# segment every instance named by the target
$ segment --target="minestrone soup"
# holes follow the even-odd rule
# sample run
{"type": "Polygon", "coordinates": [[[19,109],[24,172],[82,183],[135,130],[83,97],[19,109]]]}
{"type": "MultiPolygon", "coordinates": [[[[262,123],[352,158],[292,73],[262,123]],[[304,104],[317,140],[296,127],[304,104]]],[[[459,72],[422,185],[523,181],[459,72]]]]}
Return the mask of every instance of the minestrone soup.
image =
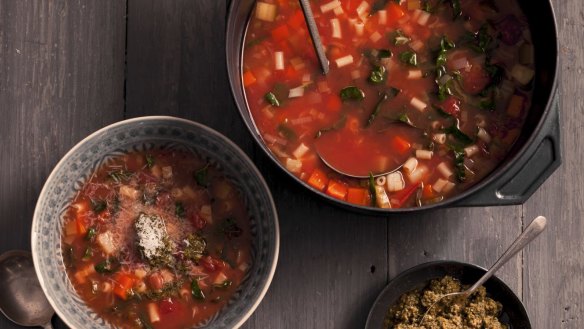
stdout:
{"type": "Polygon", "coordinates": [[[310,1],[331,68],[327,76],[321,74],[298,1],[294,0],[259,0],[252,14],[244,42],[242,81],[251,115],[266,145],[288,170],[313,188],[334,198],[358,205],[391,208],[415,207],[436,203],[465,191],[489,174],[505,157],[519,135],[531,101],[532,80],[535,74],[533,48],[526,19],[515,1],[491,0],[333,0],[310,1]]]}

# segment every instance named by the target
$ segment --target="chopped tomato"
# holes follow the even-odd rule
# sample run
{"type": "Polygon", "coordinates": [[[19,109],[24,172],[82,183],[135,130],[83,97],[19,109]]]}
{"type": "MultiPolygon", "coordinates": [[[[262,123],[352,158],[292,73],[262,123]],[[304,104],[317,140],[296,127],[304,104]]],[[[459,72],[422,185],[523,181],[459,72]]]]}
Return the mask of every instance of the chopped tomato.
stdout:
{"type": "Polygon", "coordinates": [[[114,294],[121,298],[125,300],[127,297],[128,290],[133,286],[136,280],[134,276],[128,273],[118,272],[114,278],[114,286],[113,290],[114,294]]]}
{"type": "Polygon", "coordinates": [[[417,190],[421,183],[419,182],[415,184],[413,184],[398,192],[393,195],[390,199],[392,205],[398,208],[403,206],[417,190]]]}
{"type": "Polygon", "coordinates": [[[289,37],[289,31],[287,25],[283,24],[278,27],[274,28],[271,32],[271,33],[273,40],[277,41],[281,41],[287,39],[285,38],[289,37]]]}
{"type": "Polygon", "coordinates": [[[332,94],[327,97],[326,105],[325,106],[328,111],[337,112],[341,109],[342,106],[342,102],[339,96],[332,94]]]}
{"type": "Polygon", "coordinates": [[[387,19],[388,23],[391,23],[396,22],[405,15],[405,13],[401,6],[393,2],[392,2],[388,5],[387,10],[387,19]]]}
{"type": "Polygon", "coordinates": [[[197,212],[192,212],[191,216],[190,214],[190,219],[192,223],[197,230],[202,230],[207,224],[206,220],[197,212]]]}
{"type": "Polygon", "coordinates": [[[438,104],[438,106],[441,110],[450,115],[458,118],[460,114],[460,101],[454,97],[450,96],[452,97],[449,97],[444,101],[442,103],[438,104]]]}
{"type": "Polygon", "coordinates": [[[162,289],[164,284],[164,280],[162,276],[159,272],[156,272],[148,276],[148,281],[147,281],[149,285],[153,290],[158,291],[162,289]]]}
{"type": "Polygon", "coordinates": [[[469,71],[463,70],[461,71],[462,81],[463,90],[469,94],[474,95],[482,91],[489,83],[491,79],[489,75],[481,66],[477,65],[473,65],[469,71]]]}
{"type": "Polygon", "coordinates": [[[299,28],[303,25],[305,21],[304,16],[301,10],[297,10],[290,18],[289,20],[288,18],[287,24],[294,29],[298,29],[299,28]]]}
{"type": "Polygon", "coordinates": [[[251,71],[248,71],[243,74],[243,83],[245,87],[247,87],[255,83],[256,82],[256,78],[251,71]]]}
{"type": "Polygon", "coordinates": [[[222,269],[226,266],[225,265],[223,261],[217,259],[210,256],[206,256],[200,259],[200,263],[207,271],[212,272],[222,269]]]}
{"type": "Polygon", "coordinates": [[[411,149],[411,145],[408,141],[403,138],[399,136],[394,136],[396,137],[393,137],[390,144],[392,149],[394,150],[400,154],[404,154],[411,149]]]}

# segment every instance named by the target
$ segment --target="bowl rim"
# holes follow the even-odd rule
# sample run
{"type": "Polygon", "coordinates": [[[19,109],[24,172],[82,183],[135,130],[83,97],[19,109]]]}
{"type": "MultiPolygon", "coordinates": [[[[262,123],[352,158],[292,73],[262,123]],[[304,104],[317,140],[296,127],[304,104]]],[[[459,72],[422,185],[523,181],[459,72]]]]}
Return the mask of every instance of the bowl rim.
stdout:
{"type": "MultiPolygon", "coordinates": [[[[369,329],[373,325],[372,321],[376,312],[380,306],[379,304],[393,286],[414,273],[429,268],[441,265],[450,265],[457,266],[461,268],[467,267],[468,268],[486,273],[487,269],[481,266],[472,263],[454,260],[435,260],[415,265],[401,272],[388,282],[379,293],[370,307],[364,327],[364,329],[369,329]]],[[[493,275],[485,284],[488,282],[493,282],[502,288],[508,290],[515,298],[520,311],[521,311],[525,314],[527,323],[531,326],[531,322],[529,320],[529,315],[522,300],[519,297],[504,281],[495,275],[493,275]]],[[[402,293],[409,291],[414,287],[412,286],[402,293]]],[[[384,305],[384,309],[386,309],[392,305],[384,305]]]]}
{"type": "Polygon", "coordinates": [[[266,190],[269,201],[268,207],[270,212],[274,215],[273,219],[274,229],[274,256],[269,264],[268,262],[269,270],[264,284],[256,298],[247,312],[241,315],[239,320],[234,324],[234,328],[239,328],[250,318],[266,295],[269,288],[274,277],[279,257],[280,241],[280,232],[278,215],[274,200],[270,189],[263,176],[249,157],[241,148],[223,134],[203,124],[191,120],[170,116],[143,116],[123,120],[107,125],[93,132],[78,142],[68,151],[63,155],[54,167],[44,183],[35,206],[31,229],[31,250],[34,268],[41,287],[47,299],[61,320],[69,327],[73,327],[69,320],[62,313],[57,302],[48,293],[45,283],[41,274],[40,262],[33,246],[37,237],[33,229],[36,222],[40,220],[40,211],[39,206],[44,199],[48,197],[46,194],[49,187],[48,183],[53,180],[58,168],[64,165],[65,161],[69,158],[88,142],[99,136],[103,133],[112,128],[129,125],[129,126],[145,122],[154,121],[164,121],[171,124],[174,122],[186,124],[203,130],[210,134],[215,136],[232,148],[235,152],[239,154],[243,161],[248,163],[252,169],[253,173],[258,179],[262,189],[266,190]]]}

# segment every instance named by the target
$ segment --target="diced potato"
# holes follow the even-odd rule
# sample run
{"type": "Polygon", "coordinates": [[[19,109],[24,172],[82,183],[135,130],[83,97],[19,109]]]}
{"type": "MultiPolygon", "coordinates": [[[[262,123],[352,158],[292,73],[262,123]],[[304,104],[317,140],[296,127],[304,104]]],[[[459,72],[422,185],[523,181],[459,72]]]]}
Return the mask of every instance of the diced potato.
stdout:
{"type": "Polygon", "coordinates": [[[117,249],[114,243],[112,235],[109,231],[97,235],[96,239],[96,243],[100,246],[105,253],[109,255],[114,254],[117,250],[117,249]]]}
{"type": "Polygon", "coordinates": [[[171,166],[164,166],[166,167],[162,167],[162,177],[165,179],[171,179],[173,176],[173,171],[171,166]]]}
{"type": "Polygon", "coordinates": [[[516,64],[512,69],[511,72],[511,76],[520,83],[524,85],[528,84],[533,78],[535,74],[534,70],[526,66],[520,64],[516,64]]]}
{"type": "Polygon", "coordinates": [[[286,168],[290,171],[295,173],[299,173],[301,171],[302,167],[302,161],[298,160],[290,159],[292,158],[287,158],[286,161],[286,168]]]}
{"type": "Polygon", "coordinates": [[[134,270],[134,274],[138,279],[142,279],[147,275],[147,271],[145,269],[141,268],[138,268],[134,270]]]}
{"type": "Polygon", "coordinates": [[[215,284],[221,284],[227,280],[228,278],[223,272],[219,272],[215,278],[213,282],[215,284]]]}
{"type": "Polygon", "coordinates": [[[260,20],[266,21],[269,22],[273,22],[276,17],[277,9],[277,5],[259,1],[258,0],[256,7],[256,17],[260,20]]]}
{"type": "Polygon", "coordinates": [[[200,211],[200,215],[208,224],[212,224],[213,222],[212,209],[210,205],[205,205],[201,207],[200,211]]]}
{"type": "Polygon", "coordinates": [[[119,192],[121,196],[131,200],[137,200],[139,196],[139,191],[135,189],[130,186],[126,185],[122,185],[119,190],[119,192]]]}
{"type": "Polygon", "coordinates": [[[150,169],[152,174],[154,177],[159,178],[162,176],[162,172],[160,167],[161,166],[155,165],[150,169]]]}
{"type": "Polygon", "coordinates": [[[78,283],[83,284],[87,282],[87,276],[91,275],[91,274],[95,273],[95,266],[92,262],[92,264],[89,264],[81,269],[75,273],[74,277],[77,281],[78,283]]]}

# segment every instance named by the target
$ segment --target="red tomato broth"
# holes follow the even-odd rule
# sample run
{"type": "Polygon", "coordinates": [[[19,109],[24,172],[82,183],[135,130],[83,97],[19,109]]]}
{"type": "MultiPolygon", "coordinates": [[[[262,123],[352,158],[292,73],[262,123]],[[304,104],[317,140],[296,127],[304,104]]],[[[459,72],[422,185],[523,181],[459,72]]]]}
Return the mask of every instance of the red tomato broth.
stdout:
{"type": "MultiPolygon", "coordinates": [[[[502,161],[518,136],[531,102],[531,82],[534,71],[531,37],[524,17],[516,2],[460,0],[461,14],[453,20],[455,11],[450,5],[434,0],[383,1],[375,0],[310,2],[331,67],[328,76],[322,76],[304,24],[297,23],[298,1],[284,1],[260,0],[251,18],[244,44],[242,73],[252,72],[258,81],[244,87],[250,113],[267,146],[291,172],[314,187],[309,181],[314,170],[318,170],[331,179],[355,188],[369,185],[369,180],[350,179],[333,171],[317,158],[317,150],[322,147],[344,169],[375,173],[382,171],[374,166],[376,156],[383,151],[388,159],[402,159],[401,152],[416,160],[421,169],[413,174],[405,167],[397,172],[402,176],[403,186],[387,186],[381,196],[372,192],[371,199],[400,197],[404,190],[418,189],[402,202],[371,204],[386,207],[413,207],[438,202],[467,190],[486,176],[502,161]],[[365,95],[363,99],[342,99],[342,89],[350,86],[358,88],[365,95]],[[382,94],[393,88],[400,91],[382,103],[372,123],[368,124],[382,94]],[[389,142],[387,130],[397,131],[396,135],[412,144],[408,151],[404,144],[389,142]],[[273,39],[272,33],[278,35],[288,23],[286,46],[273,39]],[[384,75],[380,82],[372,84],[370,76],[382,66],[384,75]],[[438,56],[445,43],[442,62],[438,56]],[[418,137],[420,129],[425,135],[424,140],[418,137]],[[432,7],[429,12],[423,11],[425,5],[432,7]],[[414,63],[408,52],[416,54],[414,63]],[[372,12],[373,5],[382,10],[372,12]],[[396,45],[399,36],[402,42],[396,45]]],[[[343,200],[362,205],[362,198],[349,198],[348,193],[343,200]]],[[[328,186],[318,183],[319,189],[326,193],[328,186]]]]}
{"type": "Polygon", "coordinates": [[[219,170],[194,154],[177,150],[153,150],[146,152],[134,152],[109,160],[97,170],[85,184],[73,201],[65,216],[62,242],[64,259],[69,277],[77,292],[90,308],[109,322],[124,328],[154,328],[158,329],[189,328],[206,321],[223,308],[240,285],[251,262],[251,240],[248,215],[240,193],[219,170]],[[163,249],[155,248],[156,254],[149,259],[147,251],[148,239],[158,239],[150,235],[139,236],[138,222],[141,215],[157,216],[156,225],[163,221],[165,234],[163,249]],[[200,244],[201,238],[205,248],[194,249],[194,241],[200,244]],[[205,297],[196,296],[199,289],[205,297]],[[198,288],[193,288],[193,282],[197,282],[198,288]]]}

